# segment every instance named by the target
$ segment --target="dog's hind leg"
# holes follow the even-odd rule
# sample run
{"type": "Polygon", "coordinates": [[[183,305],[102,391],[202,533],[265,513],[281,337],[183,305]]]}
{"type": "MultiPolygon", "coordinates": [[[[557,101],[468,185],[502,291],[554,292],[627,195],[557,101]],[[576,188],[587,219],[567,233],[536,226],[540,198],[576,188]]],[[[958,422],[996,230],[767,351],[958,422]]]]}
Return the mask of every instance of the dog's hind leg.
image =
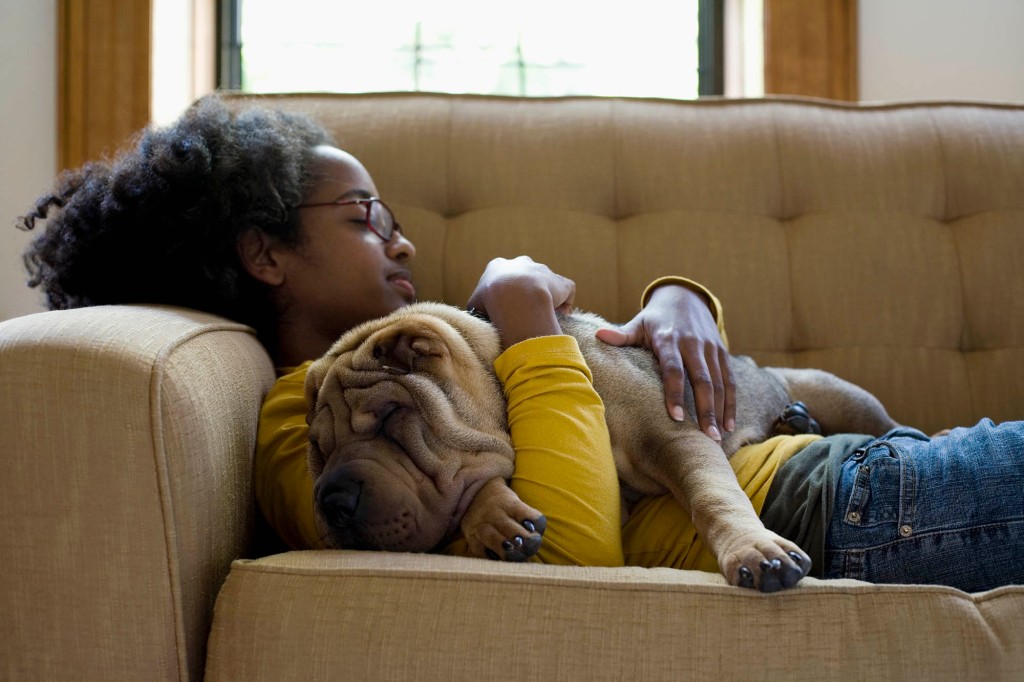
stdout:
{"type": "Polygon", "coordinates": [[[804,403],[811,417],[817,421],[824,435],[840,433],[859,433],[880,436],[899,425],[889,415],[883,405],[873,394],[858,386],[827,372],[815,369],[765,368],[781,380],[786,387],[792,400],[804,403]]]}

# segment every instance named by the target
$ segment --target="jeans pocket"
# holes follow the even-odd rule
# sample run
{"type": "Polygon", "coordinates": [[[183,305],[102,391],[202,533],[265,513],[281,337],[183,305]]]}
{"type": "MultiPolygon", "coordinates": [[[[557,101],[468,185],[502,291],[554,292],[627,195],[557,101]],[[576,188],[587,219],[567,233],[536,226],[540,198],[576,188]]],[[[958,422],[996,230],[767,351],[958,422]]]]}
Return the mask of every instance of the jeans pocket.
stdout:
{"type": "Polygon", "coordinates": [[[846,499],[845,513],[842,520],[845,525],[864,528],[896,523],[901,519],[902,481],[902,466],[897,450],[884,442],[879,442],[870,448],[859,462],[852,460],[847,465],[857,467],[852,486],[846,499]]]}

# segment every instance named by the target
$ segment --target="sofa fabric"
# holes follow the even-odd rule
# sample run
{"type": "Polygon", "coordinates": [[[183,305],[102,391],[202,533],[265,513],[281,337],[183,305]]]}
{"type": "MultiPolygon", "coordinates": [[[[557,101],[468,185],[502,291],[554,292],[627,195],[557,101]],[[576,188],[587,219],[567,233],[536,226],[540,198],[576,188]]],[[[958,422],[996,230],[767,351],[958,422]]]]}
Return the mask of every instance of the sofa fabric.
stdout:
{"type": "Polygon", "coordinates": [[[208,631],[216,594],[233,558],[247,555],[255,523],[251,487],[252,456],[259,405],[275,376],[268,357],[248,327],[197,312],[145,306],[111,306],[36,314],[0,323],[0,430],[7,446],[0,493],[0,641],[0,680],[104,679],[109,680],[201,679],[208,631]]]}
{"type": "MultiPolygon", "coordinates": [[[[971,595],[947,588],[806,580],[794,591],[765,596],[729,586],[716,574],[658,569],[509,565],[452,557],[346,552],[265,552],[252,493],[252,456],[260,401],[275,378],[271,362],[250,329],[226,320],[182,309],[141,305],[40,313],[0,323],[0,433],[10,444],[0,488],[0,679],[479,679],[483,677],[566,679],[904,679],[1023,678],[1024,648],[1016,632],[1024,615],[1024,585],[971,595]]],[[[418,250],[413,270],[421,298],[464,304],[488,258],[528,254],[578,282],[577,304],[619,322],[634,316],[644,284],[665,273],[690,276],[709,286],[723,301],[732,348],[767,364],[821,367],[866,387],[884,400],[896,420],[927,430],[1024,415],[1024,107],[979,103],[931,103],[860,106],[799,99],[668,101],[589,98],[540,99],[404,94],[231,97],[311,113],[332,130],[339,144],[362,160],[418,250]]]]}
{"type": "Polygon", "coordinates": [[[1021,108],[964,104],[849,106],[794,100],[676,102],[610,99],[509,100],[501,98],[418,95],[362,96],[300,95],[268,98],[276,105],[312,113],[335,133],[338,143],[364,163],[419,251],[413,268],[421,297],[464,304],[486,262],[494,256],[528,254],[578,282],[578,304],[616,322],[631,319],[645,283],[665,273],[685,274],[709,286],[724,303],[732,348],[765,364],[820,367],[857,382],[880,397],[897,420],[931,431],[988,417],[998,420],[1020,417],[1024,400],[1024,278],[1014,275],[1024,256],[1024,131],[1021,108]]]}
{"type": "Polygon", "coordinates": [[[236,563],[222,591],[212,635],[208,680],[410,679],[677,680],[693,679],[880,680],[919,679],[1019,679],[1024,658],[1024,639],[1019,636],[1023,592],[1014,586],[974,595],[939,586],[880,587],[855,581],[806,579],[799,589],[771,596],[728,586],[714,574],[670,569],[575,567],[494,564],[466,558],[310,550],[236,563]]]}

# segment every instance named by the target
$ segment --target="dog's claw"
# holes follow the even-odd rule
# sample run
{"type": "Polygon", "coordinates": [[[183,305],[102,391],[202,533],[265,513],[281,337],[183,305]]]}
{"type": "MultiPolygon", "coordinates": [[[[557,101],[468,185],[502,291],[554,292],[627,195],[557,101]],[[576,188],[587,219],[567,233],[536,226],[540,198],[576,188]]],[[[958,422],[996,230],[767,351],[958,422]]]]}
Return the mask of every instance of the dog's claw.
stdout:
{"type": "Polygon", "coordinates": [[[739,586],[747,588],[754,588],[754,577],[752,571],[744,565],[739,568],[739,586]]]}
{"type": "Polygon", "coordinates": [[[521,523],[522,527],[530,533],[526,535],[516,535],[511,540],[505,539],[501,545],[504,552],[504,560],[512,562],[521,562],[525,561],[539,552],[543,541],[542,534],[546,527],[546,518],[542,516],[533,520],[526,520],[521,523]]]}
{"type": "Polygon", "coordinates": [[[499,556],[492,550],[488,548],[485,548],[485,553],[487,557],[492,560],[496,561],[500,560],[499,556]]]}
{"type": "Polygon", "coordinates": [[[769,593],[781,590],[783,586],[779,573],[782,565],[781,560],[777,559],[769,560],[765,559],[760,562],[761,574],[761,579],[759,585],[760,592],[769,593]]]}

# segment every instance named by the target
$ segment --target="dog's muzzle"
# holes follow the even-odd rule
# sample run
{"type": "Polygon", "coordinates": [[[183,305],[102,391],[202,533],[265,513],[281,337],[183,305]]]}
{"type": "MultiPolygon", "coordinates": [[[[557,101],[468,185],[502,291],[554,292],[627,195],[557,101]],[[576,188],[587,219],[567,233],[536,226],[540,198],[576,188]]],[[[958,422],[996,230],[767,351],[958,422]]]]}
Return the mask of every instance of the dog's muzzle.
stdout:
{"type": "Polygon", "coordinates": [[[362,493],[362,483],[350,478],[333,476],[316,488],[315,501],[319,516],[325,527],[328,544],[336,548],[365,549],[373,549],[366,545],[365,539],[360,539],[353,526],[359,524],[356,520],[362,493]]]}

